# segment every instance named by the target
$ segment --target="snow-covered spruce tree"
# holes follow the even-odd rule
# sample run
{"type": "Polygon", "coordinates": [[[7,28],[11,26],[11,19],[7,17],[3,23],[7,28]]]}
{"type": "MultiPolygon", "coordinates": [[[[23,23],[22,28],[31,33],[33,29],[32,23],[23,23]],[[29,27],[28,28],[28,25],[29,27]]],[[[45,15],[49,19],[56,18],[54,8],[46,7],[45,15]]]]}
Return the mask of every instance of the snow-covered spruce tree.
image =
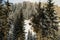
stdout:
{"type": "MultiPolygon", "coordinates": [[[[47,40],[47,37],[46,39],[48,32],[48,28],[47,27],[48,23],[47,25],[48,17],[45,11],[45,7],[43,6],[44,7],[37,10],[38,13],[37,18],[39,21],[39,31],[40,37],[38,38],[41,38],[37,40],[47,40]]],[[[38,8],[39,8],[39,7],[38,6],[38,8]]],[[[37,20],[37,22],[38,22],[38,21],[37,20]]]]}
{"type": "Polygon", "coordinates": [[[39,5],[37,12],[38,12],[38,15],[37,16],[35,15],[33,16],[33,20],[32,21],[34,25],[33,25],[34,29],[36,32],[39,32],[39,30],[41,35],[40,34],[41,38],[40,39],[38,38],[38,40],[56,40],[56,33],[58,31],[58,28],[57,27],[58,25],[57,24],[58,22],[55,21],[57,20],[56,13],[54,13],[55,12],[53,6],[52,0],[49,0],[46,8],[45,7],[41,8],[41,6],[39,5]],[[42,39],[41,39],[42,38],[42,39]],[[44,39],[45,38],[45,39],[44,39]]]}
{"type": "MultiPolygon", "coordinates": [[[[20,15],[21,16],[17,17],[16,21],[14,25],[15,25],[14,33],[15,37],[14,39],[21,38],[20,39],[21,40],[25,40],[24,28],[23,25],[24,27],[24,19],[22,11],[22,10],[21,8],[20,15]]],[[[18,39],[18,40],[19,40],[19,39],[18,39]]]]}
{"type": "Polygon", "coordinates": [[[57,21],[56,22],[57,18],[54,8],[54,3],[52,3],[52,0],[48,0],[47,7],[46,8],[46,12],[48,19],[46,24],[47,26],[48,32],[47,30],[48,34],[47,34],[49,39],[52,40],[56,40],[57,38],[56,39],[58,28],[58,24],[57,26],[58,22],[57,21]]]}
{"type": "MultiPolygon", "coordinates": [[[[39,22],[40,22],[38,17],[37,19],[37,15],[40,15],[38,13],[36,14],[32,14],[33,18],[32,19],[33,27],[35,32],[38,32],[39,28],[39,22]]],[[[40,10],[40,2],[39,4],[39,8],[40,10]]],[[[41,11],[39,11],[39,12],[40,12],[41,11]]]]}
{"type": "Polygon", "coordinates": [[[32,28],[33,26],[35,33],[36,31],[37,39],[37,40],[41,40],[42,37],[40,36],[42,35],[41,32],[42,30],[40,26],[40,19],[43,12],[44,11],[41,7],[41,2],[39,2],[37,10],[37,14],[33,15],[33,19],[32,20],[33,25],[32,28]]]}
{"type": "Polygon", "coordinates": [[[53,12],[55,12],[53,6],[52,0],[48,0],[48,3],[46,8],[44,7],[43,7],[41,12],[39,13],[41,14],[36,17],[40,19],[40,26],[42,37],[42,39],[41,40],[56,40],[57,38],[56,39],[57,34],[56,34],[58,30],[58,24],[57,26],[58,22],[56,21],[57,19],[56,13],[53,12]],[[45,38],[46,39],[44,39],[44,38],[45,38]]]}
{"type": "MultiPolygon", "coordinates": [[[[43,7],[41,7],[41,4],[40,1],[38,7],[37,12],[38,14],[34,20],[35,21],[36,20],[35,24],[39,26],[36,26],[36,30],[38,27],[38,30],[37,30],[39,34],[37,35],[41,36],[37,39],[39,40],[45,40],[43,39],[49,35],[47,35],[48,33],[48,25],[50,24],[47,23],[49,19],[49,18],[46,13],[46,9],[43,5],[43,7]],[[39,38],[40,38],[41,39],[39,39],[39,38]]],[[[47,40],[47,39],[48,38],[44,39],[47,40]]]]}
{"type": "Polygon", "coordinates": [[[4,10],[5,8],[4,13],[4,18],[3,16],[4,20],[4,36],[5,34],[4,40],[7,40],[7,36],[9,28],[10,27],[8,23],[9,12],[11,11],[10,8],[11,6],[9,0],[7,0],[5,3],[4,10]]]}

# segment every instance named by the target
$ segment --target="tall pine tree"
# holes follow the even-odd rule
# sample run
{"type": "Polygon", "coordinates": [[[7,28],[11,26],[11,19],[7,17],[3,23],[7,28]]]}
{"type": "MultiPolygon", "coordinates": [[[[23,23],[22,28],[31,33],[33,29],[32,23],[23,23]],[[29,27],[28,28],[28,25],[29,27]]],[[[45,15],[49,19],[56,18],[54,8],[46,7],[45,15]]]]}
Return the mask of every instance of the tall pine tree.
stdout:
{"type": "Polygon", "coordinates": [[[48,22],[47,20],[48,27],[47,25],[48,33],[48,38],[50,38],[52,40],[56,40],[57,38],[56,39],[58,28],[58,24],[57,26],[58,22],[57,21],[56,22],[57,18],[54,8],[54,3],[52,3],[52,0],[48,0],[47,6],[46,9],[46,13],[48,17],[48,22]]]}
{"type": "Polygon", "coordinates": [[[42,36],[41,38],[41,30],[42,32],[40,24],[40,19],[44,10],[44,9],[41,8],[41,2],[39,2],[37,10],[37,14],[35,15],[33,15],[33,19],[32,20],[34,31],[35,31],[37,36],[37,40],[41,40],[42,36]]]}
{"type": "Polygon", "coordinates": [[[5,2],[5,5],[3,9],[4,14],[3,14],[1,18],[3,19],[3,25],[2,23],[3,27],[4,35],[4,40],[7,40],[7,35],[9,28],[8,23],[8,19],[10,10],[10,6],[11,6],[9,2],[9,0],[6,1],[8,2],[5,2]]]}
{"type": "MultiPolygon", "coordinates": [[[[44,40],[44,37],[46,40],[50,39],[50,40],[56,40],[57,38],[56,36],[58,35],[56,34],[58,30],[58,25],[57,24],[59,23],[55,21],[57,20],[57,16],[56,16],[55,10],[54,10],[54,6],[52,2],[52,0],[48,0],[47,7],[43,7],[43,8],[41,8],[41,5],[38,6],[38,10],[37,11],[38,13],[37,17],[36,15],[33,15],[33,20],[32,21],[33,22],[33,27],[35,30],[36,33],[39,33],[40,36],[42,37],[40,39],[38,38],[38,40],[44,40]],[[40,32],[39,32],[40,31],[40,32]],[[41,35],[40,34],[41,34],[41,35]],[[47,39],[46,38],[47,38],[47,39]]],[[[38,3],[41,4],[41,3],[38,3]]]]}
{"type": "Polygon", "coordinates": [[[24,40],[25,38],[24,29],[23,25],[24,27],[24,19],[22,11],[22,10],[21,8],[20,15],[21,16],[17,17],[15,24],[15,29],[14,33],[15,35],[15,39],[19,37],[21,39],[19,40],[24,40]]]}

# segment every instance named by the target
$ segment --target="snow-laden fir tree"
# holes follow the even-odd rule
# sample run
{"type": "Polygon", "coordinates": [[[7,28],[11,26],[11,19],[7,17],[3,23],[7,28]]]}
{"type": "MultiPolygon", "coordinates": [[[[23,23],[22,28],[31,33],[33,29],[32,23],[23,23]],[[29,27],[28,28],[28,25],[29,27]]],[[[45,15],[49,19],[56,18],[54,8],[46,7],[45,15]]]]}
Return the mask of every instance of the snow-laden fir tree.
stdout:
{"type": "Polygon", "coordinates": [[[36,31],[37,34],[39,32],[39,34],[41,37],[38,38],[38,40],[56,40],[57,38],[56,36],[57,36],[58,26],[57,24],[59,23],[56,21],[57,20],[57,17],[54,9],[54,4],[52,3],[52,0],[48,0],[48,2],[46,7],[41,8],[41,5],[39,5],[37,12],[38,12],[38,15],[36,16],[36,15],[33,15],[33,19],[32,22],[33,22],[33,26],[35,31],[36,31]],[[40,32],[39,31],[40,31],[40,32]],[[40,39],[39,38],[40,38],[40,39]]]}
{"type": "Polygon", "coordinates": [[[59,23],[57,22],[57,16],[56,17],[57,13],[55,12],[55,10],[54,10],[54,3],[52,1],[54,0],[48,0],[47,7],[46,7],[46,14],[47,14],[47,17],[48,17],[47,24],[46,25],[47,25],[47,29],[48,29],[48,38],[50,38],[51,40],[56,40],[57,38],[56,36],[57,36],[58,26],[57,24],[59,23]],[[48,25],[47,24],[48,24],[48,25]]]}
{"type": "Polygon", "coordinates": [[[7,40],[7,37],[9,29],[10,25],[9,27],[8,20],[9,14],[11,11],[10,7],[11,7],[9,0],[5,1],[7,2],[3,2],[5,3],[4,6],[5,4],[4,9],[5,9],[4,12],[4,17],[3,15],[4,21],[4,35],[5,35],[4,39],[7,40]]]}
{"type": "Polygon", "coordinates": [[[37,14],[33,15],[32,21],[34,30],[35,31],[37,36],[37,40],[41,40],[42,36],[41,35],[42,28],[41,30],[40,21],[41,15],[42,15],[44,10],[41,8],[41,2],[39,2],[38,6],[39,7],[35,9],[37,9],[37,14]]]}

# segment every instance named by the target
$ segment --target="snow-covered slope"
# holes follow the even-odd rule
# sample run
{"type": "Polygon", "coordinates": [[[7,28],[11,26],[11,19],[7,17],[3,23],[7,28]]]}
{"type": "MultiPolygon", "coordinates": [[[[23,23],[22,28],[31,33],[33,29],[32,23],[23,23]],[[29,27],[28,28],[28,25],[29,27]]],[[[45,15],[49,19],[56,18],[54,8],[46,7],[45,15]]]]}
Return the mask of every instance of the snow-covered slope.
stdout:
{"type": "Polygon", "coordinates": [[[27,40],[28,32],[30,31],[33,37],[36,33],[33,31],[33,29],[32,25],[28,25],[31,23],[30,19],[28,20],[23,21],[25,22],[24,28],[25,26],[25,32],[26,34],[25,35],[26,39],[24,40],[27,40]]]}

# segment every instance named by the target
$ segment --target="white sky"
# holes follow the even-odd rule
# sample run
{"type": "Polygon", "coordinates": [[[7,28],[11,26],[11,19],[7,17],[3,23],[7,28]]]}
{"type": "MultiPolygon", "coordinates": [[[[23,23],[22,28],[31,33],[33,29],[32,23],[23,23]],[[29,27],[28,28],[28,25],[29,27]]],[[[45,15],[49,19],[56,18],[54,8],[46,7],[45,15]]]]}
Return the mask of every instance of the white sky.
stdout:
{"type": "MultiPolygon", "coordinates": [[[[13,3],[17,3],[25,1],[35,2],[39,2],[39,0],[8,0],[13,3]]],[[[55,1],[55,5],[59,5],[60,7],[60,0],[53,0],[54,3],[55,1]]],[[[47,2],[47,0],[41,0],[41,2],[47,2]]]]}

